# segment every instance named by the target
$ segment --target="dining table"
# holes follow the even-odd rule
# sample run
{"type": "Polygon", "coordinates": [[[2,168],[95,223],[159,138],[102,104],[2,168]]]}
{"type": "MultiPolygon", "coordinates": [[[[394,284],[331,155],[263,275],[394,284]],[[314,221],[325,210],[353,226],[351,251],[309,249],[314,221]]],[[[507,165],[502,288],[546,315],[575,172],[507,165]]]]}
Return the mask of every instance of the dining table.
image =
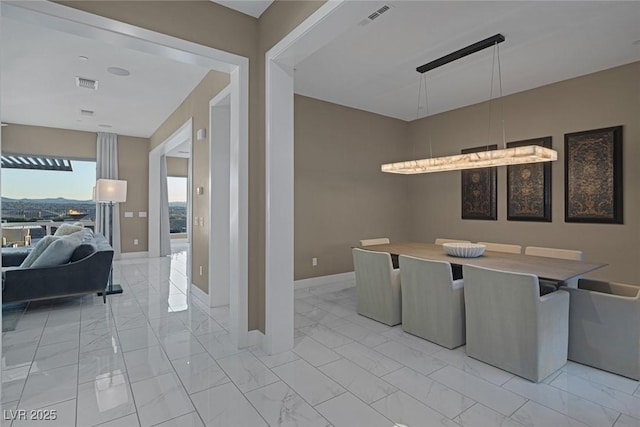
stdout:
{"type": "Polygon", "coordinates": [[[541,279],[556,282],[565,282],[606,266],[608,264],[527,255],[489,251],[485,251],[481,256],[472,258],[455,257],[447,254],[443,246],[429,243],[415,242],[399,242],[358,247],[365,250],[390,253],[394,257],[405,255],[423,259],[448,262],[455,266],[471,265],[505,271],[537,275],[541,279]]]}

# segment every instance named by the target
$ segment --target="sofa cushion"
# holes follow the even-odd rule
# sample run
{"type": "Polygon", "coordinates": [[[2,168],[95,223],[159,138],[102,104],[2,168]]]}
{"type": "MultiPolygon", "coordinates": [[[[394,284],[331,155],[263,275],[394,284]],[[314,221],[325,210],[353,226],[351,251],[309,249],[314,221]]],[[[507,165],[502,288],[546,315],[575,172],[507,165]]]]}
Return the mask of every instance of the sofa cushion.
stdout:
{"type": "Polygon", "coordinates": [[[39,241],[33,249],[20,265],[21,268],[27,268],[31,267],[35,260],[55,241],[62,238],[58,236],[47,235],[39,241]]]}
{"type": "Polygon", "coordinates": [[[54,234],[54,236],[64,236],[72,234],[80,231],[83,230],[83,227],[64,223],[60,225],[54,234]]]}
{"type": "Polygon", "coordinates": [[[97,248],[94,242],[89,241],[85,241],[76,248],[73,253],[70,259],[69,258],[69,262],[75,262],[83,259],[89,256],[97,251],[97,248]]]}
{"type": "Polygon", "coordinates": [[[85,233],[81,230],[77,232],[58,239],[51,243],[37,258],[31,265],[32,268],[57,266],[68,262],[76,248],[81,244],[85,233]]]}

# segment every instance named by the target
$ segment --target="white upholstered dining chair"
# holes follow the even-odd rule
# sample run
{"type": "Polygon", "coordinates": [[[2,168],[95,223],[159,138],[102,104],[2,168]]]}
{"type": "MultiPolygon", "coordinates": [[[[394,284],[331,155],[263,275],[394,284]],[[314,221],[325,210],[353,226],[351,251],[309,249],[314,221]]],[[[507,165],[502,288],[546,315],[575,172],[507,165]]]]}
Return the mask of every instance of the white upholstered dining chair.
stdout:
{"type": "Polygon", "coordinates": [[[468,240],[449,239],[447,238],[436,238],[435,240],[435,244],[437,245],[441,245],[445,243],[472,243],[468,240]]]}
{"type": "Polygon", "coordinates": [[[486,250],[491,251],[507,253],[512,253],[519,254],[522,252],[522,248],[520,245],[506,244],[497,243],[483,242],[478,242],[478,244],[486,245],[486,250]]]}
{"type": "Polygon", "coordinates": [[[579,279],[577,288],[563,287],[570,295],[569,337],[568,356],[570,360],[638,380],[640,380],[640,287],[632,285],[585,279],[579,279]]]}
{"type": "Polygon", "coordinates": [[[529,246],[525,248],[525,254],[528,255],[561,259],[574,260],[581,261],[583,257],[583,251],[552,248],[538,247],[533,246],[529,246]]]}
{"type": "Polygon", "coordinates": [[[390,253],[370,251],[354,248],[352,252],[356,279],[357,313],[388,325],[393,326],[401,323],[402,317],[400,278],[400,273],[398,269],[393,269],[390,253]]]}
{"type": "Polygon", "coordinates": [[[426,260],[408,256],[401,255],[399,259],[402,288],[402,327],[405,332],[415,335],[450,349],[463,345],[465,341],[465,314],[463,280],[453,280],[451,264],[447,262],[426,260]]]}
{"type": "Polygon", "coordinates": [[[569,302],[569,294],[561,290],[539,297],[538,277],[534,275],[508,272],[474,266],[464,265],[466,324],[466,351],[469,356],[535,382],[539,382],[565,364],[567,359],[569,302]]]}
{"type": "Polygon", "coordinates": [[[371,239],[366,239],[360,240],[360,246],[367,246],[385,244],[389,244],[390,242],[389,238],[373,238],[371,239]]]}

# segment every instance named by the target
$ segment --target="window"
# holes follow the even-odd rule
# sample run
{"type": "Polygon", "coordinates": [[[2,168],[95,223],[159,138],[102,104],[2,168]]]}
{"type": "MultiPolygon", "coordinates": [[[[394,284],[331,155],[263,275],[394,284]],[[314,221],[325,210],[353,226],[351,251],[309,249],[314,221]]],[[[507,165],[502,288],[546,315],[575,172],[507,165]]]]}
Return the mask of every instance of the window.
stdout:
{"type": "Polygon", "coordinates": [[[167,177],[168,189],[169,213],[170,231],[172,234],[179,233],[187,233],[187,177],[167,177]]]}

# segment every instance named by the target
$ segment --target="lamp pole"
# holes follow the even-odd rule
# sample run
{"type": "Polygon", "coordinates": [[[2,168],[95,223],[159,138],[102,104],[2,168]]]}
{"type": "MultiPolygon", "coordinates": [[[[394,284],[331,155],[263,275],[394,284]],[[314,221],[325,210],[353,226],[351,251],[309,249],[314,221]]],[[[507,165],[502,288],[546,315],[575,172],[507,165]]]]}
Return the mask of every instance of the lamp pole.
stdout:
{"type": "MultiPolygon", "coordinates": [[[[106,292],[107,295],[124,293],[122,287],[118,284],[113,284],[113,263],[111,266],[109,278],[109,285],[106,292]]],[[[109,205],[109,243],[113,248],[113,210],[114,202],[110,200],[109,205]]],[[[103,223],[104,221],[104,214],[103,216],[103,223]]]]}

